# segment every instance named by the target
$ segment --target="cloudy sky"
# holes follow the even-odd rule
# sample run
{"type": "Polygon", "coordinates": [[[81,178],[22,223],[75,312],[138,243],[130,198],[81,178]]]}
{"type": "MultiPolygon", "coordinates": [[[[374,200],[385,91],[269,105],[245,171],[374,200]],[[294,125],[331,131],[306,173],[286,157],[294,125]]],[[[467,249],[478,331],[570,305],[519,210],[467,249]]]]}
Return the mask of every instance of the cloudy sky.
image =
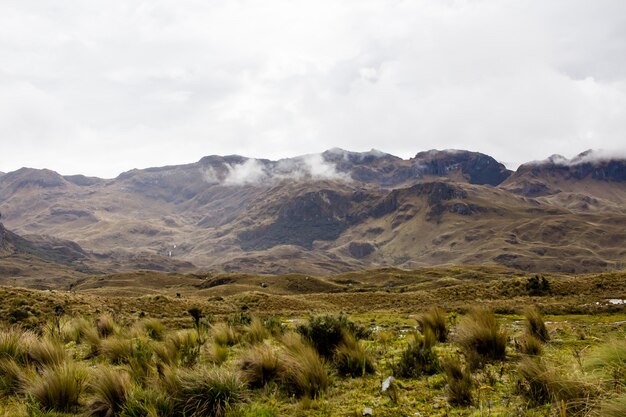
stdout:
{"type": "Polygon", "coordinates": [[[559,153],[569,157],[590,147],[621,151],[626,147],[626,2],[622,0],[411,0],[315,0],[89,0],[1,0],[0,5],[0,171],[8,172],[23,166],[54,169],[64,174],[76,173],[112,177],[127,169],[193,162],[209,154],[238,154],[272,159],[319,152],[335,146],[358,152],[374,148],[407,158],[422,150],[454,148],[486,152],[514,169],[519,163],[559,153]]]}

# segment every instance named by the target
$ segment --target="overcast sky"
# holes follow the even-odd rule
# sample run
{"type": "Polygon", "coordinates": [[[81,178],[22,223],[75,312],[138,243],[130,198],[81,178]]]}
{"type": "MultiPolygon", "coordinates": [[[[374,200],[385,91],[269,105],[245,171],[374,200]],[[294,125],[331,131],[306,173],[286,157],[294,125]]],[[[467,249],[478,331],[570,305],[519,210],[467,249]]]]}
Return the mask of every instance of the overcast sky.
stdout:
{"type": "Polygon", "coordinates": [[[236,154],[274,159],[316,152],[335,147],[361,152],[373,148],[407,158],[422,150],[454,148],[485,152],[514,169],[519,163],[559,153],[569,157],[588,148],[626,149],[626,0],[464,0],[344,0],[286,1],[208,0],[1,0],[0,5],[0,171],[7,172],[25,166],[108,177],[130,169],[193,162],[209,154],[236,154]]]}

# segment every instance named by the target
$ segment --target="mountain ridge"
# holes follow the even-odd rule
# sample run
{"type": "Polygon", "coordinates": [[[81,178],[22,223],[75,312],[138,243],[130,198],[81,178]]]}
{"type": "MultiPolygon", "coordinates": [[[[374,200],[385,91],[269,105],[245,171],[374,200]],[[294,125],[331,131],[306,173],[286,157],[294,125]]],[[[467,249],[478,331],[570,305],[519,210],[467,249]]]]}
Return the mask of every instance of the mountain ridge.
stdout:
{"type": "Polygon", "coordinates": [[[523,165],[513,172],[490,156],[476,152],[454,150],[417,152],[414,158],[404,159],[379,151],[353,152],[337,149],[275,161],[237,156],[207,156],[194,163],[127,171],[112,180],[79,175],[63,176],[53,171],[24,168],[0,176],[0,208],[5,223],[19,235],[43,235],[74,242],[93,256],[86,260],[107,273],[134,266],[167,270],[204,270],[280,273],[298,272],[319,274],[388,266],[408,268],[423,266],[488,263],[528,270],[588,272],[620,267],[626,256],[618,242],[626,237],[620,225],[626,225],[626,160],[587,151],[570,160],[557,156],[523,165]]]}

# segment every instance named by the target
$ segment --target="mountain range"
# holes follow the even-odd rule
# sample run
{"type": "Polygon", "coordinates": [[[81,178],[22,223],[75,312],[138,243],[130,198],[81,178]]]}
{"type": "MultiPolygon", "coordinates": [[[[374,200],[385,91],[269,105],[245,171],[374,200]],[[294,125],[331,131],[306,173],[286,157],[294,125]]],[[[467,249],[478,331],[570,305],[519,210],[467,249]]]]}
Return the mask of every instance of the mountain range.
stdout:
{"type": "Polygon", "coordinates": [[[0,279],[16,278],[109,273],[143,269],[167,271],[200,271],[325,274],[360,269],[469,264],[495,264],[526,271],[554,271],[575,273],[622,269],[626,254],[626,159],[588,150],[570,160],[556,154],[542,161],[528,162],[513,172],[487,154],[457,150],[430,150],[406,160],[380,151],[358,152],[332,149],[322,153],[274,161],[236,156],[207,156],[191,164],[126,171],[113,180],[79,175],[63,176],[51,170],[23,168],[0,176],[0,279]]]}

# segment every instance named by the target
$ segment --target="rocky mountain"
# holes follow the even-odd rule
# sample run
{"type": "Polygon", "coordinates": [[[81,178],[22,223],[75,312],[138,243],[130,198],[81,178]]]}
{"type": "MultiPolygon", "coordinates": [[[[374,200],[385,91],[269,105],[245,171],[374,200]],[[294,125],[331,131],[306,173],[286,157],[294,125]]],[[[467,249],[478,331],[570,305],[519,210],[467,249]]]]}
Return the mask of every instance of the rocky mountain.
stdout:
{"type": "Polygon", "coordinates": [[[557,156],[523,165],[514,173],[486,154],[454,150],[421,152],[406,160],[379,151],[357,152],[334,149],[321,153],[274,161],[236,156],[207,156],[192,164],[126,171],[114,179],[59,175],[52,171],[23,168],[0,176],[0,209],[4,223],[19,235],[75,242],[85,257],[67,260],[66,264],[108,272],[136,269],[237,271],[274,273],[297,272],[316,274],[386,266],[409,268],[432,265],[475,264],[499,264],[520,269],[580,272],[621,268],[626,256],[622,243],[626,236],[626,160],[588,151],[570,160],[557,156]]]}

